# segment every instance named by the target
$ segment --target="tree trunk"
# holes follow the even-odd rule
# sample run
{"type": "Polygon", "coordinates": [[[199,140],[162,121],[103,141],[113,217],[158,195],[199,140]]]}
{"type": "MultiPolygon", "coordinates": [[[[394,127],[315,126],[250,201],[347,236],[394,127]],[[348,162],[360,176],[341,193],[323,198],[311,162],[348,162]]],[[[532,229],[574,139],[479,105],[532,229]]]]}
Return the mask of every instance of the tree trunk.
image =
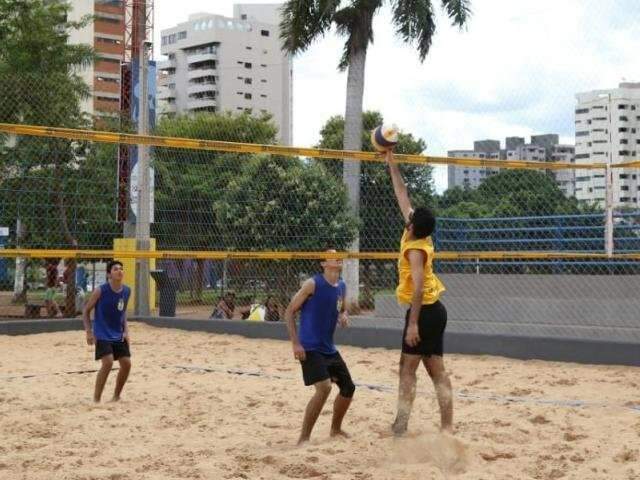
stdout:
{"type": "MultiPolygon", "coordinates": [[[[55,199],[58,210],[60,221],[65,239],[72,249],[78,249],[78,241],[72,234],[69,227],[67,216],[66,206],[64,202],[63,190],[64,186],[62,181],[63,175],[59,164],[56,164],[54,171],[57,184],[54,190],[55,199]]],[[[76,313],[76,281],[75,277],[77,263],[75,258],[66,259],[65,277],[66,287],[66,294],[64,308],[64,317],[75,317],[76,313]]]]}
{"type": "MultiPolygon", "coordinates": [[[[15,262],[14,293],[12,303],[17,304],[27,304],[27,283],[26,278],[27,262],[24,257],[17,257],[15,262]]],[[[22,244],[25,234],[24,224],[19,217],[16,222],[16,247],[18,248],[22,247],[22,244]]]]}
{"type": "Polygon", "coordinates": [[[202,294],[204,278],[205,266],[205,260],[199,258],[196,262],[196,274],[195,295],[196,303],[202,304],[202,294]]]}
{"type": "MultiPolygon", "coordinates": [[[[360,151],[362,147],[362,132],[363,128],[362,119],[366,53],[366,49],[362,49],[352,52],[348,69],[347,90],[343,144],[345,150],[351,150],[360,151]]],[[[360,161],[344,160],[343,180],[347,189],[350,210],[355,217],[359,219],[360,187],[360,161]]],[[[359,310],[358,300],[359,296],[359,260],[347,260],[344,265],[344,277],[347,288],[347,307],[352,314],[359,310]]],[[[349,247],[350,252],[359,252],[359,232],[356,232],[355,238],[349,247]]]]}

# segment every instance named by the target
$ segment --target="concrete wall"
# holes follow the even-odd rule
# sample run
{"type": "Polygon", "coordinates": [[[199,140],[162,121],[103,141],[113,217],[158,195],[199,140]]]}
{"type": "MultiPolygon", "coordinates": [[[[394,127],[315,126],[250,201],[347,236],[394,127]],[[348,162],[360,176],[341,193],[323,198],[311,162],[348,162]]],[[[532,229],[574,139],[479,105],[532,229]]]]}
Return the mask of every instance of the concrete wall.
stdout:
{"type": "MultiPolygon", "coordinates": [[[[640,343],[541,337],[534,339],[530,337],[511,335],[484,334],[448,331],[445,336],[445,351],[451,353],[486,355],[496,355],[522,359],[536,359],[597,364],[612,364],[640,366],[640,343]]],[[[288,339],[285,325],[281,323],[249,322],[243,321],[193,320],[170,318],[149,317],[138,320],[157,327],[225,334],[239,335],[251,338],[266,338],[284,340],[288,339]]],[[[400,328],[361,326],[356,325],[346,329],[337,329],[335,342],[339,345],[350,345],[368,348],[386,348],[399,349],[401,341],[401,332],[400,328]]],[[[82,330],[81,320],[26,320],[18,321],[0,322],[0,335],[22,335],[57,331],[82,330]]]]}
{"type": "MultiPolygon", "coordinates": [[[[448,331],[454,333],[465,333],[591,340],[640,343],[640,276],[534,275],[474,275],[451,274],[440,276],[448,290],[441,298],[448,311],[448,331]]],[[[398,305],[393,295],[376,296],[375,317],[379,325],[400,327],[403,323],[406,308],[398,305]]]]}

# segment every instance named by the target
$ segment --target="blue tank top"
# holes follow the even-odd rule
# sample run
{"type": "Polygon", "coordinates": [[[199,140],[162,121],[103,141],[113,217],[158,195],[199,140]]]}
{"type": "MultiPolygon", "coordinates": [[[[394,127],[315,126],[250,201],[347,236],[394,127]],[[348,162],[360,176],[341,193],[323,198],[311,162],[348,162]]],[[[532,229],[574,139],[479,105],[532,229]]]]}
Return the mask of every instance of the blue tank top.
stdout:
{"type": "Polygon", "coordinates": [[[114,341],[122,341],[124,330],[124,318],[130,294],[130,288],[123,285],[121,292],[114,292],[108,282],[100,286],[101,293],[95,308],[95,315],[93,327],[94,336],[97,340],[114,341]]]}
{"type": "Polygon", "coordinates": [[[315,285],[314,294],[306,300],[301,309],[299,338],[302,346],[308,351],[314,351],[325,354],[335,354],[337,350],[333,341],[333,337],[337,322],[340,305],[344,298],[346,289],[345,283],[341,279],[336,287],[327,282],[321,273],[313,277],[315,285]]]}

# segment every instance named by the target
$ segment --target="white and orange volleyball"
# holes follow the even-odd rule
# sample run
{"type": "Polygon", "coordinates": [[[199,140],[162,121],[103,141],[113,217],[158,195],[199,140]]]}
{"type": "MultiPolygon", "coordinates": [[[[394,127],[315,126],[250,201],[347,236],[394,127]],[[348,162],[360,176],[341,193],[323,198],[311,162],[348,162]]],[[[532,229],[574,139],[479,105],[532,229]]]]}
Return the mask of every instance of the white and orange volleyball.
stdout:
{"type": "Polygon", "coordinates": [[[386,152],[386,151],[394,148],[398,142],[398,127],[394,124],[392,125],[382,125],[377,127],[371,131],[371,141],[375,149],[380,152],[386,152]]]}

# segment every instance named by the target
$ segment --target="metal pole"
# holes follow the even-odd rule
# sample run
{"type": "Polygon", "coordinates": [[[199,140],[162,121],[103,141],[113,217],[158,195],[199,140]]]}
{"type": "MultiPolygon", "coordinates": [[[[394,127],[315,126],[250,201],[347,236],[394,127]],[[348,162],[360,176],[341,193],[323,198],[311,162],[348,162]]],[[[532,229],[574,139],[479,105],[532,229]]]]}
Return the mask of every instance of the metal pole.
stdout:
{"type": "Polygon", "coordinates": [[[607,256],[611,257],[613,255],[614,247],[614,237],[613,214],[613,181],[611,164],[606,165],[605,182],[606,187],[605,206],[605,249],[607,256]]]}
{"type": "MultiPolygon", "coordinates": [[[[138,145],[138,160],[137,167],[138,171],[137,184],[138,199],[136,221],[136,247],[138,251],[148,251],[150,247],[150,181],[149,158],[149,147],[145,145],[138,145]]],[[[142,135],[148,134],[149,121],[148,116],[149,111],[148,100],[148,62],[149,54],[148,43],[143,39],[141,43],[141,55],[139,67],[140,90],[139,101],[139,114],[138,133],[142,135]]],[[[149,294],[150,285],[149,278],[149,260],[145,258],[136,258],[136,292],[135,313],[139,316],[146,316],[150,315],[149,294]]]]}

